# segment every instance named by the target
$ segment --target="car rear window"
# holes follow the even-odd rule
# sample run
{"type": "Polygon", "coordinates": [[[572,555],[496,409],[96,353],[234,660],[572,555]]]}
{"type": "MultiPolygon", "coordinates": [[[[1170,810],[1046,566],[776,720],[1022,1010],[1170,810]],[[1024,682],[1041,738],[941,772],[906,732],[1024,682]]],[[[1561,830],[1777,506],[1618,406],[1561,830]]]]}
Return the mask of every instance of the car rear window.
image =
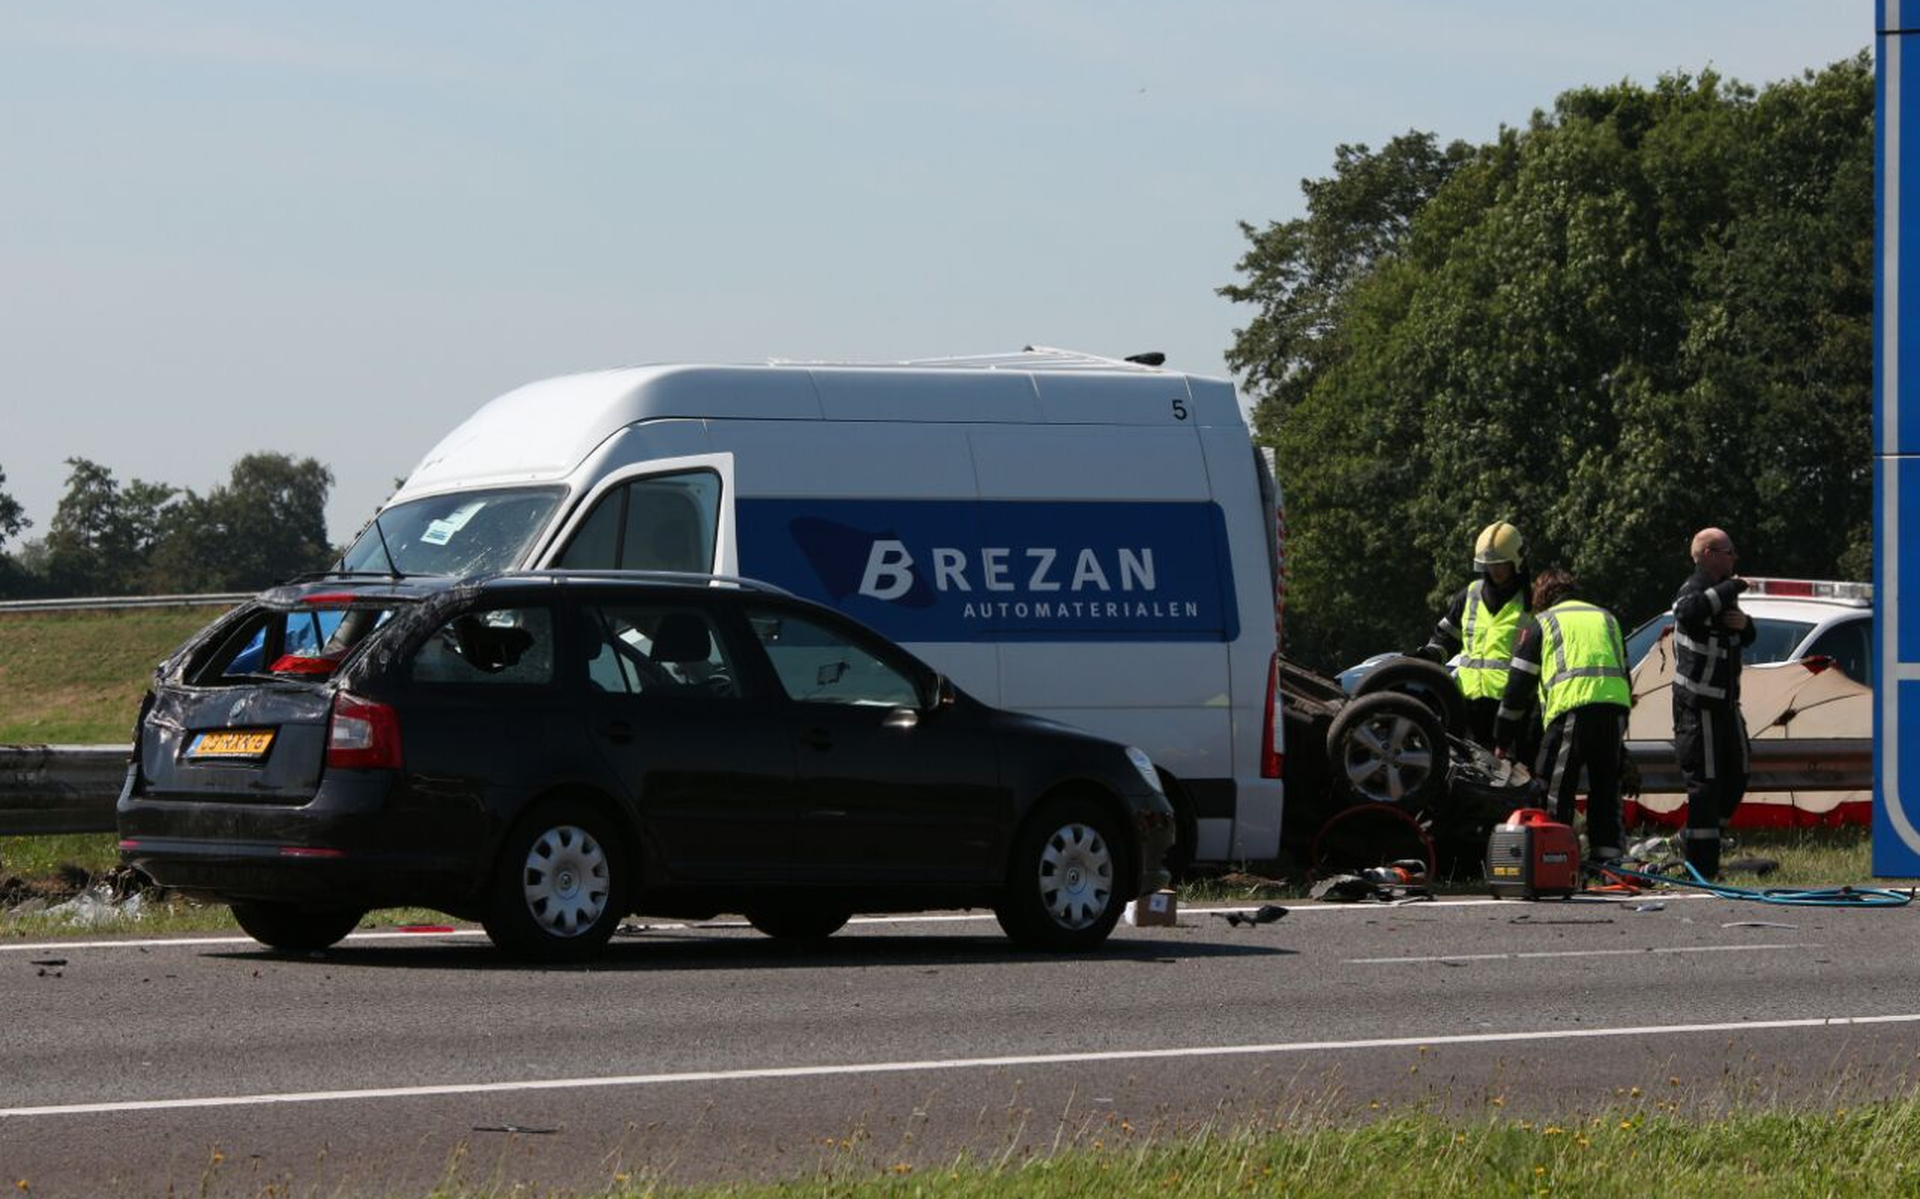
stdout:
{"type": "Polygon", "coordinates": [[[372,632],[386,624],[396,610],[392,606],[354,605],[287,610],[262,608],[242,618],[231,631],[188,667],[192,684],[199,686],[222,686],[273,679],[324,679],[337,672],[372,632]]]}

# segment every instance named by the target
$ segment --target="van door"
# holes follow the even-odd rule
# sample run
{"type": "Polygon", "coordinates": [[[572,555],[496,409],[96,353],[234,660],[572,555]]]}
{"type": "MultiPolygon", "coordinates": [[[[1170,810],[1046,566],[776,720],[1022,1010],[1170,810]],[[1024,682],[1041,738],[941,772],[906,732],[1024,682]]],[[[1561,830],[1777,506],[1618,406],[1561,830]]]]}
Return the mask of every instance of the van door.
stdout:
{"type": "Polygon", "coordinates": [[[617,570],[713,573],[730,536],[731,521],[724,509],[730,465],[720,455],[651,463],[609,475],[594,488],[565,523],[544,560],[553,568],[575,570],[617,570]]]}

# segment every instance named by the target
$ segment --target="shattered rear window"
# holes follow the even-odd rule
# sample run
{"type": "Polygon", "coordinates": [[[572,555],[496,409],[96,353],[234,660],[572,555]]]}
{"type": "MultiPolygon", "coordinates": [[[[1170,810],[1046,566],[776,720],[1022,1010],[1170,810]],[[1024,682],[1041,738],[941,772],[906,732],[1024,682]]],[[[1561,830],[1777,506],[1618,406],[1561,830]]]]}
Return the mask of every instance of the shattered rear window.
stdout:
{"type": "Polygon", "coordinates": [[[188,670],[193,685],[218,686],[273,679],[323,679],[333,675],[372,632],[385,624],[395,612],[392,607],[354,606],[287,610],[262,609],[250,614],[188,670]]]}

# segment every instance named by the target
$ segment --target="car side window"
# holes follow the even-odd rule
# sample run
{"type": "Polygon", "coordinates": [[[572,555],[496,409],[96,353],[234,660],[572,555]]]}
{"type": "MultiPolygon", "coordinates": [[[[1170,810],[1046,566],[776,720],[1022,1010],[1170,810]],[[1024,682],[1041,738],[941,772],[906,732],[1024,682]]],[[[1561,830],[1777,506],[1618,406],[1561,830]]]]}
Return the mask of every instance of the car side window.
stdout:
{"type": "Polygon", "coordinates": [[[734,669],[718,631],[709,615],[696,609],[663,605],[615,605],[584,608],[588,650],[587,675],[590,685],[604,692],[664,698],[737,698],[741,694],[734,669]]]}
{"type": "Polygon", "coordinates": [[[1870,688],[1873,684],[1871,641],[1871,621],[1864,619],[1856,619],[1834,625],[1824,631],[1808,649],[1807,656],[1821,655],[1832,658],[1838,667],[1854,680],[1870,688]]]}
{"type": "Polygon", "coordinates": [[[550,685],[554,676],[553,624],[550,611],[544,607],[492,609],[458,615],[440,626],[415,653],[412,664],[412,679],[418,683],[468,685],[550,685]]]}
{"type": "Polygon", "coordinates": [[[703,470],[635,479],[610,489],[596,504],[558,561],[562,569],[619,569],[708,573],[713,566],[721,483],[715,472],[703,470]]]}
{"type": "Polygon", "coordinates": [[[793,615],[762,610],[749,613],[749,621],[787,695],[795,701],[895,707],[919,705],[918,687],[906,673],[872,654],[836,630],[793,615]]]}

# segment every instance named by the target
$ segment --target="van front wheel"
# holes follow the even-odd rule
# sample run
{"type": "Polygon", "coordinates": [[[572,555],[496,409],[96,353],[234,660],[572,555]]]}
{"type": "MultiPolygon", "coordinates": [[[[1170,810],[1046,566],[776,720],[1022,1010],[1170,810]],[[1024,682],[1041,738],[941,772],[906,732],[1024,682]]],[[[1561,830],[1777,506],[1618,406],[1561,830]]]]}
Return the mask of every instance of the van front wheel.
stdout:
{"type": "Polygon", "coordinates": [[[1098,947],[1109,936],[1131,891],[1131,855],[1118,833],[1115,820],[1098,803],[1075,798],[1047,803],[1030,818],[1017,837],[1010,860],[1005,892],[995,914],[1007,936],[1024,947],[1057,952],[1078,952],[1098,947]]]}

